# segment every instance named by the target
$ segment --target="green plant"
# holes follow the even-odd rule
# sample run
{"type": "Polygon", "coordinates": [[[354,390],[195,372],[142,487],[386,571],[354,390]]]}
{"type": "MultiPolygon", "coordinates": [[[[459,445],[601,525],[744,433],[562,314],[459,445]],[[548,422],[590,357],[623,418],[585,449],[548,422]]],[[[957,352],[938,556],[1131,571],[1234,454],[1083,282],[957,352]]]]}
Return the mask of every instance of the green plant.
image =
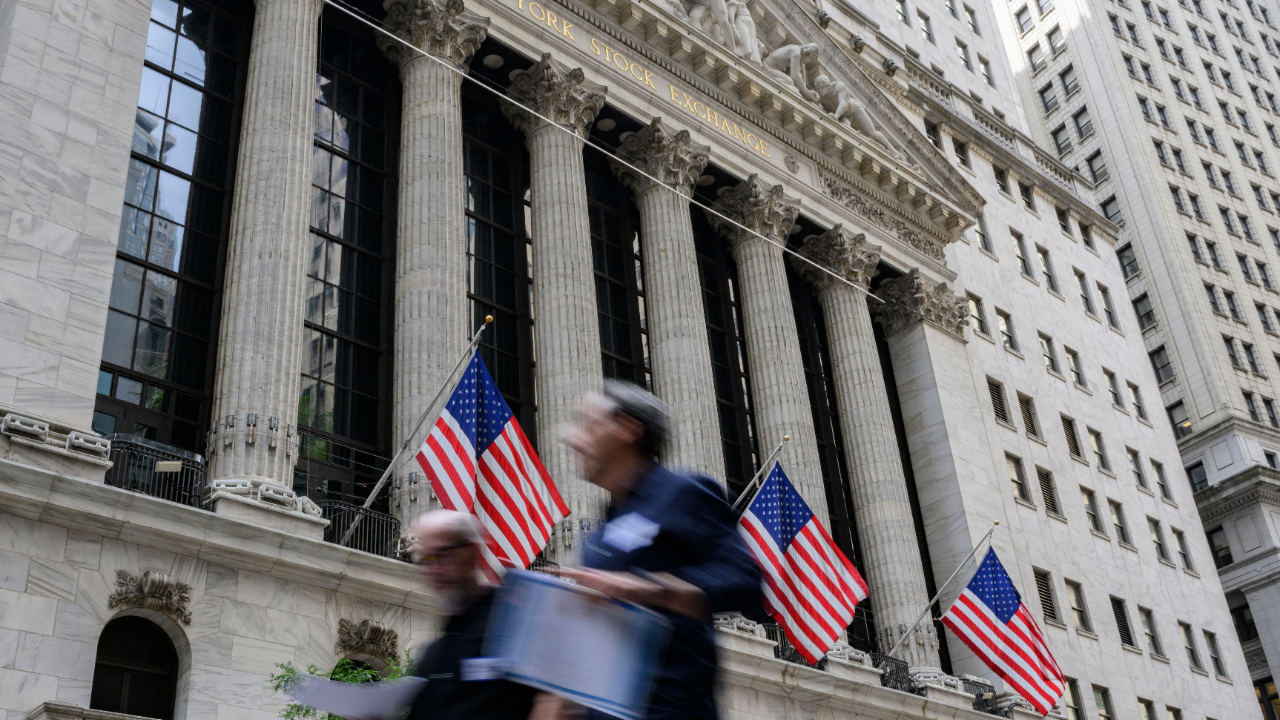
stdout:
{"type": "MultiPolygon", "coordinates": [[[[402,658],[390,657],[386,659],[387,667],[381,672],[373,670],[363,663],[345,658],[339,661],[331,671],[325,672],[315,665],[309,665],[305,672],[298,670],[291,661],[275,664],[282,671],[270,677],[273,690],[277,693],[291,694],[307,676],[312,676],[342,682],[358,683],[397,679],[413,675],[413,661],[407,651],[402,658]]],[[[280,720],[344,720],[343,718],[290,701],[280,712],[280,720]]]]}

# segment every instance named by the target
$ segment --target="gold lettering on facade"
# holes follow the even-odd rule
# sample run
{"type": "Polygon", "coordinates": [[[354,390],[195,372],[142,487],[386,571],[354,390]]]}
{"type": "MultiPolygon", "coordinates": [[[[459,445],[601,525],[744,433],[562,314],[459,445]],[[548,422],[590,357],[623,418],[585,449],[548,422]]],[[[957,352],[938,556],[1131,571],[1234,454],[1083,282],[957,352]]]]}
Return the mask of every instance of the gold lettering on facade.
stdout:
{"type": "MultiPolygon", "coordinates": [[[[745,130],[725,116],[669,83],[671,102],[692,115],[708,123],[728,136],[766,157],[770,157],[764,140],[745,130]]],[[[653,82],[654,75],[651,71],[632,61],[595,37],[589,37],[590,52],[605,64],[616,68],[636,82],[658,92],[653,82]]],[[[532,18],[571,40],[576,44],[578,40],[568,31],[575,26],[559,17],[535,1],[516,0],[517,6],[522,11],[526,10],[532,18]]]]}

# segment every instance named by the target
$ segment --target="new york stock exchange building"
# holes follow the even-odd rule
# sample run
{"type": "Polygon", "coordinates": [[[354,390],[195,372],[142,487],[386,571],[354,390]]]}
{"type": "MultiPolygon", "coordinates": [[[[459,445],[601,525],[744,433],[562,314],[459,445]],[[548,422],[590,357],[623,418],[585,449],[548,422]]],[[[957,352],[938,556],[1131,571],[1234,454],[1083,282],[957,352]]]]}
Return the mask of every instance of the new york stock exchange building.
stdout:
{"type": "MultiPolygon", "coordinates": [[[[717,620],[725,718],[1029,718],[1038,716],[936,620],[906,631],[998,520],[992,540],[1069,680],[1055,717],[1193,720],[1257,717],[1258,703],[1194,504],[1114,249],[1123,234],[1085,199],[1090,183],[1031,142],[991,6],[938,1],[924,44],[888,3],[784,0],[398,0],[331,4],[318,0],[19,0],[0,8],[0,705],[8,720],[102,718],[101,710],[177,720],[271,720],[287,702],[266,681],[282,661],[328,669],[344,656],[375,665],[435,637],[443,612],[403,558],[402,530],[438,500],[409,456],[366,513],[359,509],[442,385],[487,315],[480,353],[570,507],[539,564],[569,563],[606,513],[604,494],[585,482],[556,432],[575,421],[580,395],[614,377],[647,386],[673,409],[674,436],[659,459],[721,479],[735,498],[783,439],[782,466],[871,588],[844,640],[815,667],[798,658],[774,625],[737,616],[717,620]],[[944,24],[972,27],[973,39],[943,52],[928,44],[944,24]]],[[[968,582],[964,572],[934,604],[935,619],[968,582]]]]}

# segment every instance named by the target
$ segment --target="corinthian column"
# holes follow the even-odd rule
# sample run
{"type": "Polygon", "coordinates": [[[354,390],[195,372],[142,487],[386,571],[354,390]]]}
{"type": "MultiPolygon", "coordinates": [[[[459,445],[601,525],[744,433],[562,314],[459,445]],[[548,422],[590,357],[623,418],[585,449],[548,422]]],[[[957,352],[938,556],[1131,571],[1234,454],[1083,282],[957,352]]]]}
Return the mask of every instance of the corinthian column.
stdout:
{"type": "MultiPolygon", "coordinates": [[[[827,327],[832,368],[862,555],[882,652],[887,652],[913,622],[929,600],[905,478],[865,294],[860,290],[804,262],[795,262],[796,269],[817,288],[827,327]]],[[[864,289],[876,271],[881,249],[868,244],[863,234],[851,236],[839,225],[824,234],[807,237],[801,254],[864,289]]],[[[939,664],[937,638],[932,623],[926,623],[895,653],[912,667],[937,668],[939,664]]]]}
{"type": "Polygon", "coordinates": [[[216,430],[210,442],[210,481],[244,481],[255,488],[249,495],[258,496],[264,484],[270,487],[266,495],[283,502],[290,497],[298,405],[304,313],[304,280],[309,254],[309,206],[314,94],[321,0],[256,0],[230,229],[213,408],[216,430]]]}
{"type": "MultiPolygon", "coordinates": [[[[403,41],[434,57],[428,57],[382,35],[378,45],[399,68],[403,91],[400,154],[395,301],[395,344],[394,447],[422,441],[407,436],[467,345],[471,321],[468,310],[465,229],[465,180],[460,99],[461,69],[485,38],[490,20],[465,12],[462,0],[401,0],[390,8],[385,25],[403,41]]],[[[413,502],[409,492],[401,492],[401,502],[393,506],[403,525],[427,509],[429,494],[423,486],[413,502]]]]}
{"type": "MultiPolygon", "coordinates": [[[[607,498],[604,491],[580,479],[572,451],[557,440],[557,433],[575,420],[583,393],[601,387],[603,376],[583,154],[584,140],[605,99],[606,87],[585,81],[582,69],[567,70],[545,53],[536,65],[515,74],[509,93],[520,105],[504,100],[501,108],[509,121],[525,134],[530,157],[531,222],[535,324],[538,449],[545,466],[572,512],[568,527],[602,519],[607,498]]],[[[573,541],[573,533],[561,533],[557,557],[565,560],[573,541]]]]}
{"type": "Polygon", "coordinates": [[[691,188],[709,160],[709,147],[692,143],[687,129],[674,133],[657,117],[648,127],[624,139],[619,155],[631,165],[611,160],[613,170],[633,193],[640,213],[649,340],[654,393],[671,407],[673,419],[671,438],[661,458],[668,464],[694,469],[718,479],[724,478],[724,460],[719,429],[717,403],[704,314],[693,310],[702,306],[700,278],[690,214],[691,188]]]}
{"type": "Polygon", "coordinates": [[[755,424],[760,453],[767,454],[788,434],[792,439],[778,459],[785,471],[812,511],[824,525],[829,525],[821,466],[800,345],[783,256],[782,245],[799,212],[798,200],[784,196],[782,186],[764,187],[754,174],[734,188],[724,189],[714,207],[718,212],[733,219],[749,230],[724,220],[719,214],[707,213],[710,224],[727,240],[737,263],[745,338],[750,365],[755,424]]]}

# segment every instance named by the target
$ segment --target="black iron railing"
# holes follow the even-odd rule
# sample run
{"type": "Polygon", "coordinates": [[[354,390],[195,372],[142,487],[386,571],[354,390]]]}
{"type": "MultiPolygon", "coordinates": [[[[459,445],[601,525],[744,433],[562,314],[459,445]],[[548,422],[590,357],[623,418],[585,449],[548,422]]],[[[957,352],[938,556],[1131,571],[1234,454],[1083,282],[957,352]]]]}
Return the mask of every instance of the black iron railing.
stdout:
{"type": "Polygon", "coordinates": [[[997,705],[995,690],[993,685],[974,678],[960,677],[959,679],[965,691],[974,695],[973,709],[999,717],[1008,717],[1007,711],[1000,710],[997,705]]]}
{"type": "Polygon", "coordinates": [[[116,434],[111,437],[111,447],[108,457],[114,465],[106,472],[105,484],[127,490],[198,508],[203,508],[203,491],[206,471],[204,457],[185,450],[162,444],[132,434],[116,434]]]}
{"type": "Polygon", "coordinates": [[[870,653],[875,668],[882,670],[881,679],[882,686],[892,689],[919,695],[924,695],[923,691],[911,678],[908,662],[877,653],[870,653]]]}
{"type": "Polygon", "coordinates": [[[561,565],[552,561],[547,560],[541,555],[534,558],[529,568],[531,570],[545,573],[559,578],[561,565]]]}
{"type": "Polygon", "coordinates": [[[336,500],[324,500],[319,503],[323,518],[331,522],[325,531],[325,541],[339,543],[358,517],[362,517],[346,546],[369,553],[386,557],[399,558],[401,554],[399,545],[400,533],[400,522],[393,516],[354,504],[336,500]]]}
{"type": "Polygon", "coordinates": [[[794,647],[789,641],[782,627],[776,623],[761,623],[768,639],[775,643],[774,653],[776,658],[792,663],[825,671],[827,667],[827,661],[824,656],[817,664],[809,663],[794,647]]]}

